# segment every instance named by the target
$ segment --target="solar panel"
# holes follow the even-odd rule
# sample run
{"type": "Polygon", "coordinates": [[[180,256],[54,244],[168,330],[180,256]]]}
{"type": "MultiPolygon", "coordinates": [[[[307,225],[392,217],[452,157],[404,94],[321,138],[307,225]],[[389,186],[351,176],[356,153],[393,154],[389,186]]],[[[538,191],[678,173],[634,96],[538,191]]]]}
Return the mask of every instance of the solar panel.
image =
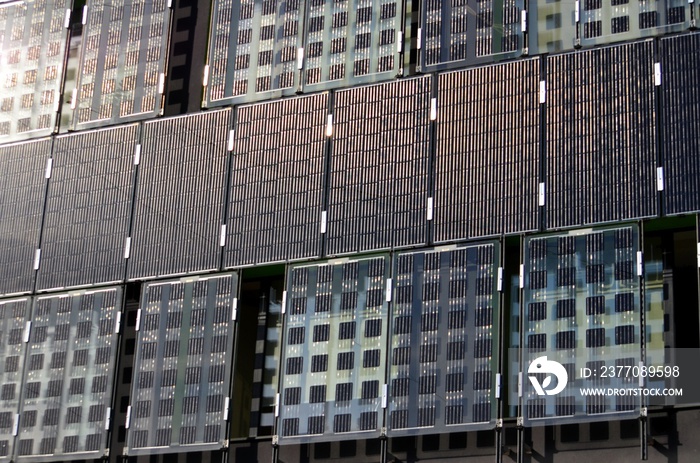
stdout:
{"type": "Polygon", "coordinates": [[[402,73],[400,58],[402,31],[403,2],[392,0],[345,0],[343,1],[311,1],[308,5],[308,16],[305,22],[305,40],[303,82],[305,92],[394,78],[402,73]]]}
{"type": "Polygon", "coordinates": [[[91,284],[120,282],[124,279],[126,262],[124,255],[125,242],[128,235],[134,182],[134,155],[139,133],[138,125],[133,124],[112,129],[85,132],[57,137],[54,143],[51,178],[49,183],[41,247],[41,260],[36,284],[39,289],[59,288],[91,284]]]}
{"type": "Polygon", "coordinates": [[[430,135],[431,82],[429,76],[335,92],[333,123],[333,148],[329,176],[327,252],[331,255],[418,245],[426,242],[427,222],[428,170],[430,135]]]}
{"type": "Polygon", "coordinates": [[[432,251],[401,253],[396,256],[390,336],[388,430],[390,435],[448,432],[460,429],[491,429],[497,414],[495,392],[498,369],[499,323],[498,263],[500,250],[497,242],[482,245],[438,248],[432,251]]]}
{"type": "Polygon", "coordinates": [[[85,12],[82,44],[74,109],[74,128],[85,128],[151,117],[161,113],[171,16],[171,9],[168,5],[168,0],[96,0],[88,2],[85,12]]]}
{"type": "Polygon", "coordinates": [[[385,374],[387,323],[387,280],[389,276],[389,263],[385,257],[366,258],[331,261],[321,264],[292,266],[288,275],[284,322],[283,352],[277,432],[280,444],[377,437],[384,422],[382,406],[385,374]]]}
{"type": "Polygon", "coordinates": [[[231,267],[243,264],[286,261],[320,255],[322,209],[326,152],[325,130],[328,111],[328,95],[315,95],[308,97],[287,99],[276,102],[239,107],[237,113],[229,198],[225,265],[231,267]]]}
{"type": "Polygon", "coordinates": [[[638,231],[635,225],[616,228],[574,231],[566,233],[527,238],[525,242],[524,292],[521,316],[523,323],[523,375],[527,376],[530,364],[537,358],[546,356],[548,361],[558,361],[567,370],[568,386],[561,393],[553,395],[538,395],[525,378],[523,404],[525,423],[531,425],[546,422],[578,422],[588,420],[620,419],[619,415],[639,413],[639,397],[621,396],[585,396],[579,393],[579,388],[621,388],[637,386],[637,378],[629,376],[606,378],[600,374],[602,367],[638,366],[641,359],[640,312],[640,280],[637,274],[638,231]],[[582,368],[597,370],[599,375],[584,381],[580,373],[582,368]]]}
{"type": "Polygon", "coordinates": [[[0,461],[10,461],[14,453],[14,444],[18,425],[23,366],[25,360],[26,344],[24,340],[27,322],[29,318],[30,300],[27,298],[17,299],[0,300],[0,331],[3,335],[0,340],[0,461]]]}
{"type": "Polygon", "coordinates": [[[112,401],[112,391],[117,349],[117,339],[123,293],[119,287],[100,290],[40,296],[34,299],[25,367],[16,453],[19,461],[44,461],[47,456],[63,458],[99,458],[107,454],[107,441],[112,401]]]}
{"type": "Polygon", "coordinates": [[[521,15],[524,11],[524,0],[508,0],[501,2],[470,0],[458,0],[450,2],[443,2],[439,0],[427,0],[423,5],[421,24],[422,28],[420,68],[425,71],[431,71],[436,69],[488,62],[498,59],[517,57],[521,54],[524,46],[523,33],[521,23],[521,15]]]}
{"type": "Polygon", "coordinates": [[[228,441],[227,428],[234,328],[236,312],[237,274],[220,275],[152,283],[144,285],[137,324],[138,333],[131,398],[127,421],[128,434],[124,452],[129,456],[222,449],[228,441]]]}
{"type": "Polygon", "coordinates": [[[294,93],[298,84],[297,54],[302,45],[302,28],[305,4],[303,0],[282,1],[274,0],[243,0],[239,2],[230,0],[215,0],[213,4],[212,24],[209,41],[208,76],[205,105],[211,106],[266,99],[294,93]]]}
{"type": "Polygon", "coordinates": [[[10,4],[0,4],[0,31],[4,32],[0,37],[0,53],[3,57],[0,72],[0,85],[3,89],[0,98],[0,142],[47,135],[53,132],[56,126],[56,118],[61,91],[68,34],[66,18],[72,3],[66,0],[21,2],[10,4]]]}

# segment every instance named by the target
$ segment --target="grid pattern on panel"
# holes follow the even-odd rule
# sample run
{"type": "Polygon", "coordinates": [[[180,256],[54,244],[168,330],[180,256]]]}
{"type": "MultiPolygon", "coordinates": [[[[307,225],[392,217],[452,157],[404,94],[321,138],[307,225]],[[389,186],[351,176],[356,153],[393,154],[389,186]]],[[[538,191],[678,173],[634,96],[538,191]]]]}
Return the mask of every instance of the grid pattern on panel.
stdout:
{"type": "Polygon", "coordinates": [[[377,74],[386,74],[386,78],[390,78],[399,73],[397,42],[400,38],[402,11],[402,3],[395,0],[350,0],[346,1],[313,1],[309,3],[309,9],[305,27],[305,40],[304,85],[310,90],[366,81],[371,78],[374,82],[378,78],[377,74]]]}
{"type": "Polygon", "coordinates": [[[282,371],[278,433],[282,444],[287,443],[357,438],[359,433],[377,436],[383,421],[381,400],[385,376],[387,320],[386,281],[389,275],[389,267],[385,257],[292,267],[288,277],[282,371]]]}
{"type": "Polygon", "coordinates": [[[697,155],[700,150],[700,90],[697,86],[687,84],[697,81],[700,67],[700,57],[697,52],[700,47],[700,33],[661,39],[662,97],[663,124],[661,129],[663,134],[664,172],[664,199],[667,213],[675,214],[700,210],[700,199],[698,195],[700,188],[700,160],[697,155]]]}
{"type": "Polygon", "coordinates": [[[46,179],[45,170],[47,160],[50,156],[51,140],[46,139],[40,141],[0,147],[0,212],[0,285],[0,294],[7,294],[32,291],[34,276],[34,261],[39,242],[39,234],[44,203],[46,179]]]}
{"type": "MultiPolygon", "coordinates": [[[[567,370],[571,387],[637,387],[637,379],[633,377],[611,378],[599,378],[579,383],[573,382],[581,368],[600,369],[600,366],[637,366],[641,358],[640,313],[640,284],[636,268],[638,245],[638,233],[636,227],[629,227],[529,238],[526,242],[524,294],[522,309],[525,365],[543,355],[562,364],[567,370]]],[[[534,390],[528,388],[524,398],[525,420],[552,419],[562,420],[603,419],[611,413],[633,412],[639,408],[638,398],[626,396],[570,396],[565,393],[552,396],[537,396],[534,390]]]]}
{"type": "Polygon", "coordinates": [[[231,114],[230,109],[214,112],[145,123],[134,209],[134,220],[131,241],[131,253],[128,264],[128,279],[160,275],[168,275],[214,269],[218,267],[220,256],[220,230],[223,218],[225,179],[227,168],[227,140],[231,114]]]}
{"type": "Polygon", "coordinates": [[[62,294],[36,298],[33,305],[22,395],[18,438],[16,451],[19,461],[37,460],[38,456],[79,454],[97,458],[105,454],[107,446],[107,424],[112,400],[112,389],[117,349],[118,314],[121,309],[121,289],[114,288],[71,295],[62,294]]]}
{"type": "Polygon", "coordinates": [[[237,289],[237,279],[234,273],[186,282],[178,281],[148,284],[144,289],[137,325],[138,333],[130,409],[130,420],[125,451],[130,455],[177,452],[221,448],[226,440],[225,415],[230,385],[231,361],[234,327],[234,301],[237,289]]]}
{"type": "Polygon", "coordinates": [[[37,284],[39,289],[64,287],[120,281],[124,278],[125,262],[124,255],[125,241],[128,233],[132,194],[133,158],[139,127],[131,125],[119,128],[75,134],[57,138],[54,146],[52,170],[49,185],[43,235],[41,260],[37,284]]]}
{"type": "Polygon", "coordinates": [[[458,0],[450,2],[443,2],[439,0],[427,0],[424,5],[422,21],[423,29],[421,65],[425,68],[431,69],[451,63],[470,64],[494,60],[499,57],[513,57],[518,55],[523,47],[523,35],[521,27],[521,13],[524,9],[524,2],[520,0],[505,0],[501,2],[472,0],[458,0]]]}
{"type": "Polygon", "coordinates": [[[421,432],[432,433],[448,430],[455,426],[490,427],[496,413],[494,392],[498,357],[498,299],[496,282],[498,259],[496,244],[484,245],[417,253],[399,254],[396,259],[391,330],[388,427],[392,434],[421,432]]]}
{"type": "Polygon", "coordinates": [[[245,264],[280,261],[318,256],[320,243],[320,228],[325,160],[325,130],[328,100],[327,94],[309,97],[289,99],[277,102],[238,108],[232,168],[225,265],[229,267],[245,264]]]}
{"type": "Polygon", "coordinates": [[[430,77],[419,78],[338,92],[335,96],[334,133],[333,152],[331,161],[327,243],[328,254],[335,254],[420,244],[426,241],[426,208],[427,200],[429,144],[430,77]]]}
{"type": "Polygon", "coordinates": [[[298,80],[297,54],[302,42],[303,17],[305,5],[303,0],[282,1],[278,0],[215,0],[213,6],[213,18],[209,48],[209,81],[207,87],[207,99],[210,104],[226,104],[231,102],[250,101],[265,97],[269,98],[294,91],[298,80]]]}
{"type": "Polygon", "coordinates": [[[29,136],[47,135],[54,130],[56,115],[56,104],[60,98],[60,88],[64,70],[63,66],[68,34],[64,26],[66,10],[71,4],[65,0],[58,0],[54,2],[22,2],[10,5],[0,5],[0,31],[5,32],[0,37],[0,54],[2,58],[2,66],[0,70],[0,85],[2,89],[0,100],[0,143],[29,136]]]}
{"type": "Polygon", "coordinates": [[[0,461],[9,461],[14,453],[14,428],[19,410],[23,367],[25,356],[26,345],[24,338],[26,323],[29,317],[29,299],[17,299],[0,301],[0,331],[3,335],[0,339],[0,461]]]}
{"type": "Polygon", "coordinates": [[[539,60],[523,61],[443,74],[439,78],[437,132],[435,226],[437,241],[443,241],[527,231],[537,229],[539,162],[539,107],[538,92],[539,60]]]}
{"type": "Polygon", "coordinates": [[[580,40],[578,32],[579,23],[575,22],[576,12],[576,2],[563,1],[557,2],[536,1],[528,3],[528,15],[529,41],[528,46],[531,53],[535,54],[539,53],[556,52],[564,50],[572,50],[580,40]]]}
{"type": "Polygon", "coordinates": [[[111,124],[131,119],[151,117],[160,112],[171,15],[167,0],[134,0],[96,0],[88,3],[78,75],[77,102],[74,115],[75,128],[111,124]]]}
{"type": "Polygon", "coordinates": [[[638,43],[571,54],[551,56],[547,59],[547,139],[546,218],[548,228],[597,223],[652,216],[656,214],[656,146],[653,47],[651,42],[638,43]]]}
{"type": "Polygon", "coordinates": [[[690,10],[691,4],[684,0],[664,0],[652,2],[631,2],[627,0],[583,0],[581,4],[581,21],[580,30],[581,44],[585,46],[625,40],[629,40],[676,31],[686,30],[690,23],[691,17],[690,10]]]}

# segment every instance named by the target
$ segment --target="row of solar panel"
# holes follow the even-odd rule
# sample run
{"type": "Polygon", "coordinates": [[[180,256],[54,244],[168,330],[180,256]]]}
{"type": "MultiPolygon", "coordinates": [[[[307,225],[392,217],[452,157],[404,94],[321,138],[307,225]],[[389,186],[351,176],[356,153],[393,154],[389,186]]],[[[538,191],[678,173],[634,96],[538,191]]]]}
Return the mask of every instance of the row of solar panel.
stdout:
{"type": "Polygon", "coordinates": [[[230,109],[0,147],[0,162],[8,180],[0,185],[4,220],[0,224],[0,294],[32,292],[37,267],[36,290],[70,287],[377,250],[581,225],[658,216],[657,189],[661,187],[664,214],[700,211],[697,195],[692,194],[699,173],[695,152],[700,143],[700,119],[694,116],[700,92],[685,83],[698,77],[700,34],[661,40],[661,92],[655,92],[653,43],[649,42],[439,74],[436,100],[430,76],[335,92],[311,96],[239,107],[232,125],[230,109]],[[657,141],[661,138],[662,183],[657,176],[657,141]]]}
{"type": "MultiPolygon", "coordinates": [[[[310,1],[248,0],[241,2],[214,0],[205,75],[204,106],[219,106],[386,80],[404,75],[413,64],[422,72],[486,63],[531,54],[547,53],[683,31],[691,27],[700,15],[695,4],[678,0],[662,0],[649,5],[617,0],[532,4],[528,13],[523,0],[510,0],[497,5],[479,0],[462,0],[448,4],[431,0],[421,1],[420,12],[403,11],[405,1],[381,0],[310,1]],[[410,62],[410,47],[419,47],[419,63],[410,62]],[[420,27],[415,31],[415,14],[421,16],[420,27]]],[[[7,59],[0,74],[6,90],[0,109],[0,141],[47,135],[59,127],[59,115],[73,114],[65,122],[71,129],[95,127],[153,117],[162,113],[173,9],[166,0],[142,2],[90,0],[83,11],[79,62],[70,64],[77,69],[74,88],[63,88],[69,47],[70,1],[0,4],[0,30],[7,31],[0,46],[7,59]]]]}
{"type": "MultiPolygon", "coordinates": [[[[284,308],[278,430],[282,444],[378,436],[385,426],[391,435],[426,433],[464,428],[477,429],[493,427],[501,385],[499,380],[501,260],[498,242],[397,253],[392,261],[385,256],[349,258],[290,267],[284,308]]],[[[5,358],[0,399],[0,460],[15,455],[30,460],[50,455],[74,454],[95,459],[106,452],[122,300],[119,287],[0,301],[0,325],[8,335],[0,339],[0,354],[5,358]]],[[[226,441],[238,288],[237,275],[229,273],[149,283],[144,286],[134,327],[137,333],[130,400],[126,418],[127,438],[125,453],[133,455],[222,448],[226,441]]],[[[521,307],[526,356],[509,360],[518,370],[545,351],[571,371],[602,362],[639,365],[641,349],[640,281],[634,272],[617,273],[617,268],[634,258],[640,245],[636,226],[528,237],[525,244],[524,297],[521,307]],[[559,268],[573,263],[577,277],[565,285],[556,280],[559,268]],[[587,281],[590,265],[603,266],[603,281],[587,281]],[[545,271],[548,287],[533,285],[533,275],[545,271]],[[597,310],[588,310],[592,293],[605,299],[597,310]],[[560,305],[573,306],[574,318],[560,312],[560,305]],[[601,331],[594,344],[587,341],[591,330],[601,331]],[[574,349],[585,336],[587,350],[574,349]],[[556,345],[547,345],[547,338],[557,339],[556,345]]],[[[523,400],[525,421],[606,419],[613,414],[636,412],[639,402],[563,397],[539,397],[530,391],[523,400]]]]}

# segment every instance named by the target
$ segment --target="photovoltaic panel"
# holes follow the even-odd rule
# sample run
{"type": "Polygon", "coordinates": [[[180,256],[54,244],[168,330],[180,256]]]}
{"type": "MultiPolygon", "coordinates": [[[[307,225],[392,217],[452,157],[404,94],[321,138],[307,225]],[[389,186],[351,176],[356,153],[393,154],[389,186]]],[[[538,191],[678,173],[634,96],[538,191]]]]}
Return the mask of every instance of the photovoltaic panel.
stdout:
{"type": "Polygon", "coordinates": [[[422,5],[422,27],[420,68],[424,71],[488,62],[492,62],[497,59],[511,58],[521,55],[524,45],[523,33],[521,23],[521,15],[524,11],[524,0],[509,0],[499,1],[459,0],[448,2],[437,0],[426,0],[422,5]]]}
{"type": "Polygon", "coordinates": [[[27,137],[48,135],[54,131],[64,69],[64,61],[68,37],[66,26],[66,16],[72,6],[69,0],[58,0],[50,2],[43,1],[19,2],[8,5],[0,4],[0,30],[3,34],[0,38],[0,54],[2,58],[2,65],[0,69],[0,84],[3,88],[0,98],[0,143],[27,137]]]}
{"type": "Polygon", "coordinates": [[[390,79],[402,74],[401,62],[403,2],[395,0],[361,0],[321,1],[308,2],[308,16],[305,21],[304,78],[304,91],[316,91],[322,89],[390,79]]]}
{"type": "Polygon", "coordinates": [[[499,323],[498,264],[500,259],[498,243],[490,243],[476,246],[438,248],[431,251],[398,254],[395,263],[391,329],[390,330],[388,431],[390,435],[449,432],[460,428],[477,429],[491,429],[497,413],[495,392],[498,369],[499,323]]]}
{"type": "Polygon", "coordinates": [[[388,320],[387,285],[390,269],[386,258],[381,256],[358,259],[345,259],[313,265],[292,266],[288,274],[284,329],[281,389],[277,430],[280,444],[377,437],[383,424],[382,399],[385,381],[386,341],[388,320]]]}
{"type": "Polygon", "coordinates": [[[653,216],[657,214],[656,153],[656,129],[653,42],[648,41],[632,44],[547,57],[546,101],[547,173],[545,186],[546,227],[551,228],[598,223],[653,216]]]}
{"type": "Polygon", "coordinates": [[[442,241],[514,233],[537,229],[538,223],[538,198],[540,134],[539,77],[539,60],[521,61],[441,74],[438,83],[437,151],[435,165],[435,240],[442,241]]]}
{"type": "Polygon", "coordinates": [[[3,146],[0,149],[0,223],[0,294],[8,294],[28,292],[32,291],[34,279],[34,263],[39,242],[39,238],[46,188],[45,168],[50,157],[52,143],[49,138],[37,141],[3,146]]]}
{"type": "Polygon", "coordinates": [[[235,315],[235,303],[238,287],[236,274],[223,274],[214,276],[153,283],[144,286],[137,324],[138,335],[130,406],[127,419],[128,432],[125,453],[131,456],[162,453],[174,453],[223,448],[228,441],[226,430],[228,411],[235,315]]]}
{"type": "Polygon", "coordinates": [[[139,131],[137,125],[127,125],[122,127],[57,137],[54,144],[51,177],[49,184],[40,264],[37,287],[41,289],[76,286],[120,281],[124,279],[126,261],[124,257],[126,238],[129,234],[129,224],[133,186],[134,156],[139,131]]]}
{"type": "Polygon", "coordinates": [[[299,75],[297,68],[298,51],[302,46],[302,37],[305,0],[282,1],[276,0],[214,0],[212,9],[213,13],[209,39],[208,72],[205,93],[205,106],[223,105],[272,98],[296,93],[299,75]]]}
{"type": "Polygon", "coordinates": [[[333,150],[331,162],[328,216],[327,250],[329,255],[420,244],[426,241],[429,148],[430,140],[430,76],[341,91],[335,94],[333,121],[333,150]]]}
{"type": "Polygon", "coordinates": [[[224,110],[150,122],[143,124],[143,135],[134,208],[134,217],[128,266],[128,280],[217,269],[220,259],[220,234],[223,221],[224,195],[228,164],[227,139],[230,127],[231,110],[224,110]]]}
{"type": "Polygon", "coordinates": [[[318,256],[320,248],[325,163],[326,125],[328,110],[328,94],[307,97],[287,99],[278,102],[239,107],[237,111],[235,138],[232,164],[225,266],[230,267],[249,264],[290,260],[318,256]]]}
{"type": "Polygon", "coordinates": [[[74,104],[74,128],[86,128],[151,117],[161,113],[171,16],[171,10],[168,6],[168,0],[108,0],[89,0],[84,18],[83,39],[78,74],[77,98],[74,104]]]}
{"type": "Polygon", "coordinates": [[[697,80],[700,67],[700,57],[696,52],[700,47],[700,34],[694,34],[665,38],[660,41],[660,58],[662,72],[661,89],[663,157],[664,175],[664,200],[667,214],[676,214],[700,210],[700,161],[696,155],[700,147],[700,92],[697,86],[687,84],[697,80]]]}
{"type": "Polygon", "coordinates": [[[688,29],[691,23],[691,8],[692,4],[684,0],[664,0],[653,2],[632,2],[620,0],[584,0],[581,4],[580,17],[581,21],[580,28],[581,46],[588,46],[626,40],[630,40],[673,32],[678,32],[688,29]]]}
{"type": "Polygon", "coordinates": [[[23,367],[25,358],[26,346],[24,339],[27,322],[29,318],[30,302],[29,298],[0,300],[0,331],[3,335],[0,339],[0,378],[0,461],[10,461],[13,455],[16,431],[18,420],[23,367]]]}
{"type": "Polygon", "coordinates": [[[112,400],[112,391],[117,349],[117,341],[123,293],[119,287],[100,290],[42,296],[34,298],[25,367],[16,453],[18,461],[37,461],[100,458],[107,453],[107,436],[112,400]]]}
{"type": "Polygon", "coordinates": [[[630,376],[605,378],[600,376],[584,382],[579,374],[582,368],[601,369],[601,367],[638,366],[641,359],[641,294],[640,279],[637,273],[637,253],[639,249],[639,236],[636,226],[626,226],[617,228],[573,231],[568,233],[527,238],[525,244],[524,289],[521,317],[523,325],[523,364],[520,371],[527,375],[527,366],[535,359],[546,355],[548,360],[559,361],[567,371],[571,387],[558,395],[537,395],[527,382],[523,399],[523,413],[527,424],[552,421],[560,422],[569,421],[619,419],[619,414],[638,414],[640,401],[638,396],[593,396],[571,395],[572,389],[579,391],[579,387],[634,388],[638,387],[638,378],[630,376]]]}

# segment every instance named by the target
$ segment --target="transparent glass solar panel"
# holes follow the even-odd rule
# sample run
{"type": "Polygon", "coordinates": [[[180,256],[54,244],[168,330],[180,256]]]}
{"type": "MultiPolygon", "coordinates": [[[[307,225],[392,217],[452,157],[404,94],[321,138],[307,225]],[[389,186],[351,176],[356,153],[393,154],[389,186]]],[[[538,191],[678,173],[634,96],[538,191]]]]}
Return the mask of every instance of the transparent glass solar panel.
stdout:
{"type": "Polygon", "coordinates": [[[27,322],[29,318],[30,300],[26,298],[4,300],[0,301],[0,461],[10,461],[14,453],[14,445],[17,429],[23,369],[26,348],[25,337],[27,322]]]}
{"type": "Polygon", "coordinates": [[[494,1],[460,0],[445,2],[438,0],[428,0],[423,4],[420,67],[426,70],[472,64],[483,63],[520,56],[525,45],[522,27],[521,15],[524,10],[524,0],[498,0],[494,1]]]}
{"type": "Polygon", "coordinates": [[[462,247],[448,246],[431,251],[399,254],[396,258],[390,335],[388,429],[389,435],[447,432],[458,429],[492,429],[497,412],[495,391],[498,368],[498,348],[499,294],[497,290],[499,247],[496,242],[482,245],[462,247]]]}
{"type": "Polygon", "coordinates": [[[684,0],[663,0],[659,1],[645,0],[636,1],[624,0],[582,0],[581,5],[581,29],[580,33],[582,46],[589,46],[658,35],[686,30],[690,26],[691,16],[690,8],[692,4],[684,0]]]}
{"type": "Polygon", "coordinates": [[[395,0],[346,0],[342,1],[318,1],[310,2],[305,27],[304,74],[303,82],[305,91],[315,91],[329,88],[390,79],[402,73],[400,61],[400,46],[403,9],[403,3],[395,0]]]}
{"type": "Polygon", "coordinates": [[[131,399],[127,421],[128,435],[124,454],[135,455],[197,451],[223,448],[227,440],[226,436],[233,341],[237,279],[235,273],[208,277],[197,277],[149,284],[144,287],[137,325],[138,334],[131,399]]]}
{"type": "Polygon", "coordinates": [[[0,130],[0,143],[23,138],[48,135],[54,131],[64,69],[64,60],[68,37],[68,31],[66,27],[66,16],[71,6],[70,0],[36,1],[0,3],[0,54],[2,65],[0,69],[0,130]]]}
{"type": "Polygon", "coordinates": [[[74,107],[74,128],[85,128],[144,118],[158,114],[161,110],[171,13],[166,0],[147,1],[143,0],[128,1],[124,0],[109,1],[97,0],[88,2],[83,33],[83,41],[78,75],[77,98],[74,107]]]}
{"type": "Polygon", "coordinates": [[[77,292],[38,297],[34,300],[25,369],[17,446],[17,461],[36,461],[98,458],[106,454],[109,417],[112,401],[112,391],[117,349],[117,332],[122,301],[122,288],[111,288],[102,290],[77,292]]]}
{"type": "MultiPolygon", "coordinates": [[[[524,323],[521,371],[526,378],[529,371],[537,373],[534,360],[557,361],[567,371],[568,383],[561,393],[541,395],[524,377],[523,414],[527,425],[586,420],[619,419],[621,415],[638,414],[641,398],[629,395],[584,395],[581,388],[636,388],[639,380],[631,375],[604,377],[603,368],[636,367],[641,360],[641,309],[640,280],[637,272],[638,232],[635,225],[617,228],[577,230],[562,234],[528,238],[525,243],[524,291],[521,317],[524,323]],[[585,367],[598,375],[584,377],[585,367]]],[[[546,381],[534,374],[547,388],[546,381]]]]}
{"type": "Polygon", "coordinates": [[[275,0],[243,0],[237,3],[226,0],[216,0],[213,5],[213,17],[209,41],[208,68],[204,106],[212,106],[272,98],[295,93],[298,77],[297,65],[298,51],[302,45],[303,14],[305,6],[304,0],[279,1],[275,0]]]}
{"type": "Polygon", "coordinates": [[[381,257],[337,260],[315,265],[292,266],[288,276],[284,331],[281,388],[277,429],[280,444],[378,437],[383,423],[382,401],[385,379],[387,312],[386,289],[389,267],[387,258],[381,257]]]}

